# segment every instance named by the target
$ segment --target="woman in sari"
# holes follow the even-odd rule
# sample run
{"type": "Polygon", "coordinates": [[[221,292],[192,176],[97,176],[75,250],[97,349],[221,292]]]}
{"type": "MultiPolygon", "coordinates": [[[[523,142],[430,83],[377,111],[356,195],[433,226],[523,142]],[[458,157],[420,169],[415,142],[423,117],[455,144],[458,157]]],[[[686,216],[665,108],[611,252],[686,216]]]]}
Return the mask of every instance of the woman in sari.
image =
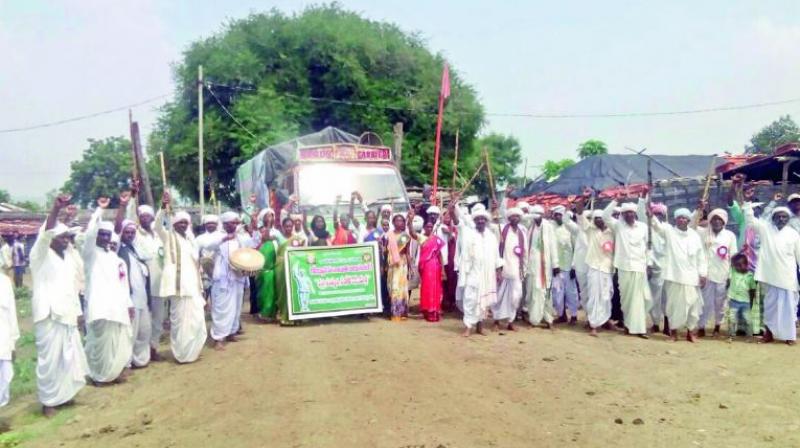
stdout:
{"type": "MultiPolygon", "coordinates": [[[[306,225],[306,232],[308,235],[308,246],[330,246],[332,238],[326,227],[325,219],[320,215],[316,215],[312,218],[310,230],[306,225]]],[[[304,224],[307,222],[305,218],[303,220],[304,224]]]]}
{"type": "Polygon", "coordinates": [[[275,319],[277,312],[277,308],[275,284],[275,268],[277,260],[278,249],[280,245],[274,227],[274,212],[270,209],[265,209],[259,215],[259,219],[257,220],[262,238],[262,246],[258,249],[265,259],[262,271],[256,277],[256,282],[257,294],[259,301],[259,318],[267,322],[271,322],[275,319]]]}
{"type": "Polygon", "coordinates": [[[363,228],[357,220],[353,220],[354,224],[358,230],[358,241],[364,243],[375,241],[380,241],[380,239],[383,234],[383,230],[378,227],[378,216],[373,210],[368,210],[365,214],[363,228]]]}
{"type": "Polygon", "coordinates": [[[279,247],[274,271],[275,273],[275,282],[276,300],[280,315],[280,326],[292,326],[297,325],[300,321],[290,321],[289,316],[290,299],[286,285],[286,268],[284,258],[287,248],[292,247],[297,247],[305,245],[305,241],[303,239],[293,235],[294,224],[292,218],[286,217],[281,224],[281,230],[282,234],[286,239],[279,247]]]}
{"type": "Polygon", "coordinates": [[[406,233],[406,223],[413,220],[414,212],[410,210],[407,218],[400,214],[395,214],[392,220],[394,228],[386,234],[387,258],[387,286],[389,295],[391,311],[391,321],[397,321],[406,320],[408,315],[409,283],[408,279],[409,267],[409,255],[408,251],[410,240],[418,238],[412,227],[406,233]]]}
{"type": "Polygon", "coordinates": [[[426,321],[433,322],[438,322],[440,319],[442,295],[442,250],[445,246],[444,241],[433,232],[434,223],[430,221],[424,225],[424,237],[420,236],[419,270],[420,274],[420,309],[426,321]]]}

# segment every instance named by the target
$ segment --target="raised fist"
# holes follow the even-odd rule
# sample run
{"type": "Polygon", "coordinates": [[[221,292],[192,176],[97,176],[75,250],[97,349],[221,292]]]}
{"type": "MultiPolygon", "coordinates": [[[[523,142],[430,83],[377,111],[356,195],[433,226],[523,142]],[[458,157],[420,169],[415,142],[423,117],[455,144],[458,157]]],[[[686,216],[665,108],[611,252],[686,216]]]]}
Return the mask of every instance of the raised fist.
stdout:
{"type": "Polygon", "coordinates": [[[97,203],[99,207],[104,209],[108,207],[110,203],[110,198],[102,196],[97,199],[97,203]]]}

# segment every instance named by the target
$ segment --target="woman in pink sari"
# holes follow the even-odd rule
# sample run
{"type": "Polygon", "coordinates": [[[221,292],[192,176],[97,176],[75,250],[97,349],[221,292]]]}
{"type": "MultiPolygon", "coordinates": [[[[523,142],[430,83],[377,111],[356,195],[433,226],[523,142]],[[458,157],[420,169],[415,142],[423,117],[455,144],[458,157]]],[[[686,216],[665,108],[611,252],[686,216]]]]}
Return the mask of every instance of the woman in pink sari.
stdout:
{"type": "Polygon", "coordinates": [[[440,319],[442,296],[443,292],[442,283],[442,268],[441,251],[446,245],[444,241],[433,232],[433,222],[427,222],[424,227],[424,232],[425,238],[420,247],[419,260],[419,269],[421,281],[420,290],[420,309],[427,321],[432,322],[438,322],[440,319]]]}

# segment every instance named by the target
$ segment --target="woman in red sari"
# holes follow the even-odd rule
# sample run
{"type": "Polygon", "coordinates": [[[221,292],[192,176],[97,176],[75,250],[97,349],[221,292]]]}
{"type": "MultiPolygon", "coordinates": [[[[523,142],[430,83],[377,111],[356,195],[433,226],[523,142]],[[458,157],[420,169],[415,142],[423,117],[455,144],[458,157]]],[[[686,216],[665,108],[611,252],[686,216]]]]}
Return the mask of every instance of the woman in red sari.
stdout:
{"type": "Polygon", "coordinates": [[[424,235],[426,237],[420,246],[419,261],[419,269],[421,281],[420,290],[420,309],[427,321],[432,322],[440,321],[442,294],[442,268],[441,251],[446,245],[444,241],[433,232],[433,222],[427,222],[424,227],[424,235]]]}

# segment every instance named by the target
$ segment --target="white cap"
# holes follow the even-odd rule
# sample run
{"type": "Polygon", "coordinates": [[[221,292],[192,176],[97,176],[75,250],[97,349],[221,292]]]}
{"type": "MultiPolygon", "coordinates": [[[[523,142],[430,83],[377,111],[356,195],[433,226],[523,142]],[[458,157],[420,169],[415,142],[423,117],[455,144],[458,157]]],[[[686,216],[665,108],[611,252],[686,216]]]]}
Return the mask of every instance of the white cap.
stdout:
{"type": "Polygon", "coordinates": [[[175,223],[183,221],[186,221],[187,223],[191,223],[191,218],[189,214],[187,212],[183,211],[178,211],[180,212],[176,212],[174,218],[173,222],[175,223]]]}
{"type": "Polygon", "coordinates": [[[800,200],[800,193],[794,193],[790,195],[789,195],[787,199],[787,202],[790,202],[794,200],[800,200]]]}
{"type": "Polygon", "coordinates": [[[472,208],[473,213],[477,210],[481,210],[485,211],[486,209],[485,205],[482,203],[476,203],[472,208]]]}
{"type": "Polygon", "coordinates": [[[509,218],[516,215],[520,217],[524,214],[523,213],[521,209],[516,207],[515,207],[508,209],[506,212],[506,217],[509,218]]]}
{"type": "Polygon", "coordinates": [[[64,224],[60,222],[59,222],[49,231],[53,234],[57,236],[67,233],[70,233],[70,228],[68,227],[64,224]]]}
{"type": "Polygon", "coordinates": [[[98,225],[98,230],[102,230],[114,233],[114,224],[108,221],[101,221],[98,225]]]}
{"type": "Polygon", "coordinates": [[[270,208],[266,208],[261,210],[257,216],[257,225],[262,228],[264,217],[268,214],[272,214],[274,218],[275,213],[273,212],[275,211],[270,208]]]}
{"type": "Polygon", "coordinates": [[[391,205],[389,204],[385,204],[381,206],[380,211],[382,211],[380,212],[387,211],[391,212],[393,209],[391,205]]]}
{"type": "Polygon", "coordinates": [[[673,215],[676,220],[678,217],[682,217],[691,218],[691,212],[686,208],[680,208],[676,210],[675,210],[673,215]]]}
{"type": "Polygon", "coordinates": [[[471,215],[473,219],[480,217],[483,217],[487,219],[487,220],[490,219],[490,215],[489,215],[488,211],[486,211],[485,207],[477,207],[477,204],[473,209],[471,215]]]}
{"type": "Polygon", "coordinates": [[[563,206],[559,205],[552,209],[552,213],[555,214],[565,214],[566,210],[567,209],[563,206]]]}
{"type": "MultiPolygon", "coordinates": [[[[207,214],[202,217],[201,222],[204,225],[210,223],[219,223],[219,219],[218,216],[211,214],[207,214]]],[[[176,216],[177,218],[177,213],[176,216]]]]}
{"type": "Polygon", "coordinates": [[[621,212],[627,212],[631,211],[633,212],[637,211],[637,204],[632,202],[627,202],[620,205],[621,212]]]}
{"type": "Polygon", "coordinates": [[[790,216],[791,216],[791,212],[789,208],[784,206],[779,206],[781,207],[777,207],[772,211],[772,215],[775,215],[776,213],[783,212],[790,216]]]}
{"type": "Polygon", "coordinates": [[[127,227],[132,226],[136,229],[137,225],[134,221],[126,219],[124,220],[123,220],[121,228],[123,229],[121,230],[125,230],[127,227]]]}
{"type": "Polygon", "coordinates": [[[225,211],[221,216],[221,222],[224,223],[229,223],[234,222],[239,220],[239,215],[236,213],[232,211],[225,211]]]}
{"type": "Polygon", "coordinates": [[[429,214],[441,214],[441,210],[438,206],[434,205],[428,207],[427,212],[429,214]]]}
{"type": "Polygon", "coordinates": [[[544,210],[543,206],[536,204],[537,205],[533,205],[530,209],[531,214],[536,215],[542,215],[544,214],[544,210]]]}
{"type": "Polygon", "coordinates": [[[144,204],[137,207],[137,211],[138,215],[146,215],[155,216],[154,208],[148,205],[144,204]]]}

